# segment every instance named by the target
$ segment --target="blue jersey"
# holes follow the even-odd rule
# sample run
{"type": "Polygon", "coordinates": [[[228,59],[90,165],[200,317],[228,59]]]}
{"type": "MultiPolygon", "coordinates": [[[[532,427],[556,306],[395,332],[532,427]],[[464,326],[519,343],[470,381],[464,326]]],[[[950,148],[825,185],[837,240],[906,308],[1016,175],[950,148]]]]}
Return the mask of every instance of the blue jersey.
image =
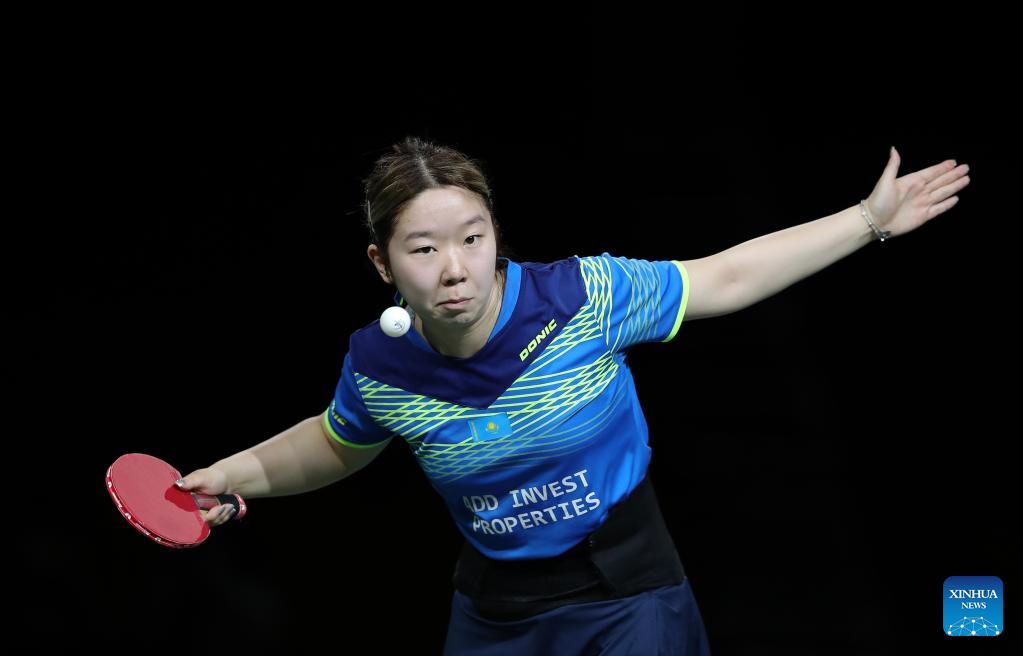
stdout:
{"type": "Polygon", "coordinates": [[[628,348],[642,342],[670,342],[681,324],[689,293],[688,273],[680,262],[629,259],[605,254],[593,257],[574,257],[547,264],[508,262],[501,312],[485,347],[467,359],[438,354],[414,328],[398,339],[386,336],[376,321],[352,334],[333,402],[324,416],[329,433],[343,445],[360,448],[379,445],[397,434],[405,440],[434,488],[443,497],[459,531],[486,557],[508,560],[545,558],[564,553],[603,523],[609,509],[633,490],[645,475],[650,459],[647,425],[625,357],[628,348]]]}

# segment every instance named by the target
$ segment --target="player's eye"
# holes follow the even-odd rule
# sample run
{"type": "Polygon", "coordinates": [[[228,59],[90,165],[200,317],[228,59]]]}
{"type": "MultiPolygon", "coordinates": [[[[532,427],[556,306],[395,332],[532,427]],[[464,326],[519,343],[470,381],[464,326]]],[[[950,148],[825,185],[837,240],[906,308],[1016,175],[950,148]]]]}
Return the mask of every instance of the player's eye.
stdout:
{"type": "Polygon", "coordinates": [[[481,235],[473,235],[471,236],[466,238],[466,242],[470,239],[474,239],[477,241],[475,241],[470,245],[477,245],[480,241],[482,237],[481,235]]]}
{"type": "Polygon", "coordinates": [[[424,246],[414,250],[413,252],[416,253],[422,252],[427,249],[432,248],[432,246],[424,246]]]}

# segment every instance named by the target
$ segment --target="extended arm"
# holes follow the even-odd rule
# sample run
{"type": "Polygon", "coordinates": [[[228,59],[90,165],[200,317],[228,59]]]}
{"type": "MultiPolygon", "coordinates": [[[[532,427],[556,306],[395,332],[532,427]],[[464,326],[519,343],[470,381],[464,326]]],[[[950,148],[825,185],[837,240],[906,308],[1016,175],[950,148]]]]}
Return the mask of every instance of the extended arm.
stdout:
{"type": "Polygon", "coordinates": [[[210,468],[223,472],[227,480],[227,492],[239,494],[244,497],[288,496],[315,490],[343,479],[365,466],[382,451],[390,440],[378,446],[362,449],[344,447],[326,432],[322,414],[304,420],[270,439],[213,464],[210,468]]]}
{"type": "MultiPolygon", "coordinates": [[[[740,310],[767,298],[826,267],[876,239],[875,234],[862,215],[858,204],[832,215],[765,235],[743,243],[709,257],[684,263],[690,278],[690,296],[686,313],[687,319],[715,316],[740,310]]],[[[969,183],[967,164],[957,167],[954,161],[948,161],[899,178],[895,177],[900,160],[894,148],[889,163],[866,203],[870,215],[880,230],[889,231],[893,237],[909,232],[952,207],[959,200],[954,194],[969,183]]]]}

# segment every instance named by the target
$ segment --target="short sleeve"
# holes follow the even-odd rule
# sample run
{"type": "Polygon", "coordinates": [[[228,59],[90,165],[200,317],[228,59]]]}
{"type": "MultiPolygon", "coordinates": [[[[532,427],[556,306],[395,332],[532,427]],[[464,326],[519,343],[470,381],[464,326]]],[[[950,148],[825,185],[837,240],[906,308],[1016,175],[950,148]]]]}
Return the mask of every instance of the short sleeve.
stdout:
{"type": "Polygon", "coordinates": [[[374,422],[367,410],[353,370],[350,353],[345,356],[341,375],[335,390],[335,396],[326,412],[324,421],[327,429],[332,438],[346,446],[358,448],[372,447],[384,442],[392,436],[392,432],[383,429],[374,422]]]}
{"type": "Polygon", "coordinates": [[[683,319],[689,292],[689,280],[687,271],[681,262],[673,260],[653,261],[612,256],[605,252],[600,256],[580,257],[580,270],[585,282],[588,298],[606,341],[612,352],[622,351],[636,344],[648,342],[667,342],[674,338],[683,319]]]}

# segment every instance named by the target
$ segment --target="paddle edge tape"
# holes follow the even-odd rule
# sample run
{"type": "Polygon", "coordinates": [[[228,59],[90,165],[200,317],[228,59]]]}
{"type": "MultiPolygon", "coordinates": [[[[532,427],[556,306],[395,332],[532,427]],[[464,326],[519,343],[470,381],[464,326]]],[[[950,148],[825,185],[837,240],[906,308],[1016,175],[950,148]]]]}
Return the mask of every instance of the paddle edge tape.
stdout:
{"type": "Polygon", "coordinates": [[[106,475],[106,488],[121,515],[132,526],[145,536],[158,544],[171,548],[179,549],[192,548],[196,547],[203,543],[211,533],[207,524],[203,525],[200,536],[195,543],[182,543],[171,540],[160,534],[150,531],[134,517],[131,510],[121,499],[114,488],[112,477],[113,464],[108,469],[106,475]]]}

